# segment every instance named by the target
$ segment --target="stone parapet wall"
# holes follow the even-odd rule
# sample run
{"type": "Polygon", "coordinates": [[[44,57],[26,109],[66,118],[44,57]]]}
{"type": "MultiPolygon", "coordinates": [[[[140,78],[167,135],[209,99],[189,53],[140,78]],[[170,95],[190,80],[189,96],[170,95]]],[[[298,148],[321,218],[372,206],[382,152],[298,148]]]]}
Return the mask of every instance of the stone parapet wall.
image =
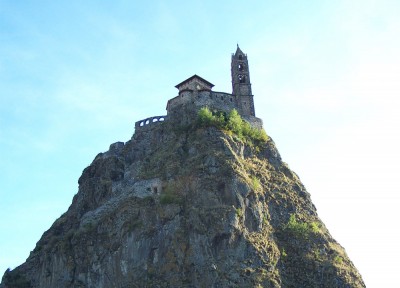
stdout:
{"type": "Polygon", "coordinates": [[[168,119],[168,116],[154,116],[135,122],[135,131],[143,131],[151,129],[156,125],[162,123],[168,119]]]}
{"type": "Polygon", "coordinates": [[[179,125],[187,125],[191,123],[196,116],[198,111],[203,107],[207,107],[212,110],[219,110],[229,113],[232,109],[236,109],[241,116],[255,128],[262,129],[263,125],[262,120],[254,116],[249,115],[248,110],[250,111],[252,107],[248,107],[244,104],[250,104],[249,98],[253,96],[247,96],[249,99],[234,95],[229,93],[221,92],[217,92],[206,90],[196,90],[186,89],[180,91],[179,95],[169,100],[167,104],[167,116],[156,116],[147,118],[136,122],[135,125],[135,132],[141,132],[148,131],[156,127],[161,123],[168,120],[181,123],[179,125]]]}

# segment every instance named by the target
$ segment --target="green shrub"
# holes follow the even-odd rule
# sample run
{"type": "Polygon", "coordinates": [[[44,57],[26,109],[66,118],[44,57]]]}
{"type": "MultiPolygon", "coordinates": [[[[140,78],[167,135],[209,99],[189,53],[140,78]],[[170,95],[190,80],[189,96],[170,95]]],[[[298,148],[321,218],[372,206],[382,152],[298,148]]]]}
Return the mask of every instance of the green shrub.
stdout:
{"type": "Polygon", "coordinates": [[[320,228],[320,224],[317,222],[312,222],[309,224],[311,231],[315,234],[319,233],[321,232],[320,228]]]}
{"type": "Polygon", "coordinates": [[[284,229],[295,235],[296,237],[301,238],[308,239],[312,234],[316,234],[320,233],[320,229],[318,223],[316,222],[306,223],[308,222],[298,222],[294,214],[292,214],[289,219],[288,223],[285,225],[284,229]]]}
{"type": "Polygon", "coordinates": [[[244,124],[242,119],[236,109],[232,109],[234,110],[231,110],[227,117],[228,119],[226,125],[228,129],[236,134],[241,136],[243,133],[244,124]]]}
{"type": "Polygon", "coordinates": [[[333,260],[335,264],[341,265],[342,263],[343,265],[343,258],[341,257],[342,256],[336,255],[333,260]]]}
{"type": "Polygon", "coordinates": [[[241,208],[236,208],[235,211],[236,215],[240,218],[243,217],[243,209],[241,208]]]}
{"type": "Polygon", "coordinates": [[[281,258],[284,259],[288,256],[287,253],[284,248],[283,248],[281,252],[281,258]]]}
{"type": "Polygon", "coordinates": [[[248,143],[258,142],[254,144],[258,144],[261,142],[265,142],[269,139],[267,135],[263,129],[257,129],[252,127],[249,123],[242,119],[236,109],[231,110],[228,115],[224,112],[220,111],[210,111],[208,107],[204,107],[199,110],[198,115],[198,125],[201,127],[206,127],[213,126],[220,129],[231,132],[238,136],[238,138],[248,143]]]}
{"type": "Polygon", "coordinates": [[[213,125],[214,117],[211,111],[206,107],[200,109],[198,113],[198,119],[200,126],[208,126],[213,125]]]}
{"type": "Polygon", "coordinates": [[[251,183],[253,191],[257,191],[256,192],[260,190],[262,188],[260,180],[255,176],[252,176],[251,179],[251,183]]]}

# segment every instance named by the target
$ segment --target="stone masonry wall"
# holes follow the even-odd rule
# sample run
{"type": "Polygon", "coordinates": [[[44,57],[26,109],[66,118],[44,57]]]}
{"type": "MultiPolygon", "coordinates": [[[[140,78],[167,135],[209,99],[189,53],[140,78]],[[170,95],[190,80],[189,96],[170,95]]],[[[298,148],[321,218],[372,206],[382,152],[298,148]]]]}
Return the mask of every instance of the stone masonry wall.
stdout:
{"type": "Polygon", "coordinates": [[[197,110],[201,108],[206,106],[212,109],[216,109],[228,112],[233,109],[237,109],[240,113],[240,108],[238,105],[236,96],[231,94],[222,92],[206,91],[193,91],[187,90],[182,92],[177,96],[169,100],[167,106],[167,115],[178,113],[182,105],[188,104],[194,106],[197,110]]]}
{"type": "Polygon", "coordinates": [[[244,97],[222,92],[217,92],[206,90],[191,90],[182,90],[179,95],[169,100],[167,104],[167,116],[156,116],[148,118],[135,122],[135,132],[143,131],[147,131],[152,129],[170,118],[177,119],[183,124],[188,124],[196,113],[203,107],[208,107],[212,110],[220,110],[229,113],[232,109],[236,109],[242,117],[254,127],[260,129],[262,128],[262,120],[256,117],[249,115],[249,111],[255,108],[248,106],[250,103],[249,99],[241,99],[244,97]]]}

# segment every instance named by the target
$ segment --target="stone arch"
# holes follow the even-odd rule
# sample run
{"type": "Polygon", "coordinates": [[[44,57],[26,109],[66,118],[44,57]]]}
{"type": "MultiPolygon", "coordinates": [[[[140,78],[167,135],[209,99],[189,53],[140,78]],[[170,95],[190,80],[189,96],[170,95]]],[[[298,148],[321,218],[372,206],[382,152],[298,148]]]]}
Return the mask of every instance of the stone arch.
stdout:
{"type": "Polygon", "coordinates": [[[143,120],[137,121],[135,124],[135,128],[140,129],[138,128],[142,128],[144,129],[145,127],[154,125],[160,122],[163,122],[167,120],[167,116],[155,116],[143,120]]]}

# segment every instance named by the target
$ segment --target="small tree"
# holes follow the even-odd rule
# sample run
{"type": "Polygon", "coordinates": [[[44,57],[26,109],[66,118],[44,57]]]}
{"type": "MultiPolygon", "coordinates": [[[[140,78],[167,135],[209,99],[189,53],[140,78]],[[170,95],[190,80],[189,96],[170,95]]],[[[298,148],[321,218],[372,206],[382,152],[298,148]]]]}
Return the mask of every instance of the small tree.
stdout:
{"type": "Polygon", "coordinates": [[[200,125],[204,126],[208,126],[213,124],[213,119],[214,117],[212,113],[208,108],[209,107],[204,107],[200,109],[198,113],[198,119],[200,123],[200,125]]]}
{"type": "Polygon", "coordinates": [[[243,134],[242,128],[243,126],[243,121],[236,109],[232,109],[228,115],[228,121],[227,126],[229,131],[230,130],[234,132],[234,133],[240,136],[243,134]]]}

